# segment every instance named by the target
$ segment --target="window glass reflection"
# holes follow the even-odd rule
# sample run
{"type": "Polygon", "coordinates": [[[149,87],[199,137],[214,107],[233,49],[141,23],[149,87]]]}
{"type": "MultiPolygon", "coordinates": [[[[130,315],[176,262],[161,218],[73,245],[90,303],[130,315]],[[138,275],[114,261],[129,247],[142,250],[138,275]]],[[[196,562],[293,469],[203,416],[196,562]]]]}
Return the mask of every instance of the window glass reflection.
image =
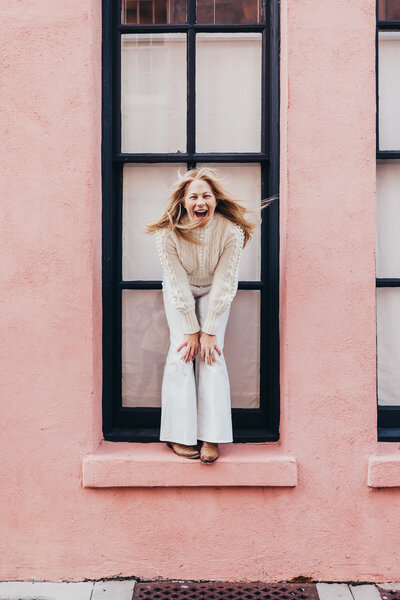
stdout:
{"type": "Polygon", "coordinates": [[[378,52],[379,64],[378,68],[379,84],[379,150],[400,150],[400,31],[381,31],[379,34],[379,45],[378,52]]]}
{"type": "Polygon", "coordinates": [[[261,0],[197,0],[197,11],[196,18],[198,23],[217,24],[230,24],[253,23],[257,23],[261,21],[261,0]]]}
{"type": "Polygon", "coordinates": [[[164,310],[162,292],[158,290],[124,290],[122,296],[122,405],[132,407],[159,407],[161,403],[161,385],[165,361],[169,345],[169,332],[164,310]]]}
{"type": "Polygon", "coordinates": [[[260,378],[260,292],[256,290],[239,290],[232,303],[225,337],[224,352],[229,375],[231,394],[231,402],[232,408],[260,408],[260,392],[259,388],[260,378]]]}
{"type": "MultiPolygon", "coordinates": [[[[122,406],[133,407],[159,407],[161,403],[161,389],[164,367],[169,345],[169,330],[165,315],[162,294],[160,290],[124,290],[122,296],[122,406]]],[[[258,408],[260,399],[259,393],[260,327],[260,291],[239,290],[233,301],[225,338],[224,352],[229,373],[231,393],[232,408],[258,408]]]]}
{"type": "Polygon", "coordinates": [[[400,20],[400,0],[379,0],[378,16],[379,20],[400,20]]]}
{"type": "Polygon", "coordinates": [[[261,148],[261,59],[262,37],[257,33],[221,33],[211,34],[197,34],[196,43],[196,152],[259,152],[261,148]]]}
{"type": "Polygon", "coordinates": [[[400,288],[377,288],[377,369],[378,391],[378,404],[382,406],[399,406],[400,372],[399,366],[400,362],[400,288]]]}
{"type": "MultiPolygon", "coordinates": [[[[241,163],[243,164],[231,163],[220,164],[210,163],[205,164],[199,163],[197,167],[208,166],[217,170],[222,177],[225,187],[245,206],[253,212],[247,214],[246,218],[251,221],[256,221],[260,218],[261,194],[261,169],[259,164],[241,163]]],[[[244,249],[240,260],[239,277],[239,281],[256,281],[260,280],[261,259],[261,228],[256,226],[252,238],[244,249]]]]}
{"type": "Polygon", "coordinates": [[[377,167],[377,237],[376,260],[376,274],[378,278],[383,278],[400,277],[400,203],[399,199],[400,183],[400,161],[396,160],[383,160],[378,162],[377,167]]]}
{"type": "Polygon", "coordinates": [[[186,152],[186,34],[170,33],[168,34],[127,34],[122,36],[121,77],[122,152],[141,153],[174,152],[186,152]]]}
{"type": "Polygon", "coordinates": [[[160,218],[167,206],[172,186],[178,178],[179,173],[185,173],[187,167],[184,163],[170,164],[154,164],[130,164],[124,165],[123,174],[123,280],[162,280],[162,270],[159,258],[157,254],[154,235],[145,234],[145,225],[160,218]]]}
{"type": "Polygon", "coordinates": [[[186,22],[186,0],[122,0],[122,9],[121,22],[124,24],[162,24],[166,23],[170,24],[186,22]]]}

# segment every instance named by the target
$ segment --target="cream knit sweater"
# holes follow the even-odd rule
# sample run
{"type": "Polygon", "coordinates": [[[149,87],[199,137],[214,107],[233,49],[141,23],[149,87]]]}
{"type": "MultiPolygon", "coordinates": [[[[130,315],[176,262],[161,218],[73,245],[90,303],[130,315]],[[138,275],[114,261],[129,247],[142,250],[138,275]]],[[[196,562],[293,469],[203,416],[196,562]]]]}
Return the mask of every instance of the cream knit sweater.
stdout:
{"type": "Polygon", "coordinates": [[[215,211],[213,216],[207,225],[190,232],[194,237],[204,244],[200,246],[182,239],[168,229],[161,229],[156,232],[156,239],[157,247],[164,273],[164,287],[173,306],[183,315],[184,323],[184,332],[190,334],[201,330],[195,311],[195,301],[189,285],[201,287],[211,285],[208,303],[208,312],[201,331],[215,336],[219,316],[229,307],[237,291],[239,261],[244,241],[244,233],[242,229],[215,211]]]}

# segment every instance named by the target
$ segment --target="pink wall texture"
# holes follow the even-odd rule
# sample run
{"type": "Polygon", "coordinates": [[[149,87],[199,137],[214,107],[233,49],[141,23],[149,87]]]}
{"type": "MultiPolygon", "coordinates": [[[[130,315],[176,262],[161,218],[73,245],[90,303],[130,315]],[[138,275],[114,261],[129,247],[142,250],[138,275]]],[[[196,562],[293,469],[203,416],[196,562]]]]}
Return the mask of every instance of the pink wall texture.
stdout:
{"type": "MultiPolygon", "coordinates": [[[[367,481],[368,460],[388,454],[395,463],[400,455],[399,444],[378,444],[376,432],[375,357],[375,0],[281,0],[281,418],[280,441],[272,450],[295,458],[298,471],[297,486],[270,486],[83,487],[82,462],[96,452],[101,435],[101,0],[59,2],[21,0],[2,3],[0,117],[3,157],[1,169],[2,212],[0,387],[2,402],[0,518],[1,579],[76,580],[117,576],[280,581],[303,575],[318,580],[399,580],[400,488],[372,486],[367,481]]],[[[273,445],[263,445],[267,455],[273,445]]]]}

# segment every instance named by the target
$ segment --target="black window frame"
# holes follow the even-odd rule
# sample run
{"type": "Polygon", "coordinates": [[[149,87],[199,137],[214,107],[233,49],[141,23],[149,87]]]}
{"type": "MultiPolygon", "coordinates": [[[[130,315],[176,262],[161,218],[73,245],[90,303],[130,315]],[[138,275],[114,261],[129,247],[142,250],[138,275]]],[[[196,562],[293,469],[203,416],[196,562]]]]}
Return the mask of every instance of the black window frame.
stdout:
{"type": "MultiPolygon", "coordinates": [[[[377,160],[398,159],[400,162],[400,149],[396,150],[380,150],[379,143],[379,44],[379,33],[382,31],[400,31],[400,20],[379,20],[379,0],[376,0],[376,104],[376,156],[377,160]]],[[[378,385],[377,387],[378,423],[378,441],[395,442],[400,441],[400,389],[399,392],[399,406],[380,406],[378,402],[378,385]]],[[[376,278],[376,288],[400,287],[400,278],[376,278]]]]}
{"type": "MultiPolygon", "coordinates": [[[[197,163],[260,163],[262,178],[261,191],[263,199],[279,192],[279,104],[280,0],[262,0],[262,22],[257,24],[217,25],[195,24],[196,1],[189,0],[187,24],[164,25],[124,25],[120,24],[121,0],[103,0],[102,15],[103,22],[102,67],[102,183],[103,205],[102,223],[103,229],[102,249],[103,255],[102,280],[103,308],[103,397],[102,402],[104,439],[110,441],[159,442],[160,408],[146,408],[122,407],[121,392],[121,301],[123,289],[161,289],[161,281],[122,281],[122,187],[123,165],[130,163],[186,163],[189,169],[197,163]],[[262,79],[261,83],[262,103],[261,153],[195,153],[195,32],[254,32],[262,34],[262,79]],[[121,73],[121,35],[128,33],[172,33],[187,32],[188,39],[187,48],[187,153],[169,154],[136,154],[121,153],[121,115],[120,106],[121,73]]],[[[279,330],[279,202],[275,201],[263,211],[261,261],[261,276],[259,282],[239,281],[239,289],[260,291],[261,334],[260,351],[260,409],[233,409],[234,442],[273,442],[279,440],[280,404],[279,330]]]]}

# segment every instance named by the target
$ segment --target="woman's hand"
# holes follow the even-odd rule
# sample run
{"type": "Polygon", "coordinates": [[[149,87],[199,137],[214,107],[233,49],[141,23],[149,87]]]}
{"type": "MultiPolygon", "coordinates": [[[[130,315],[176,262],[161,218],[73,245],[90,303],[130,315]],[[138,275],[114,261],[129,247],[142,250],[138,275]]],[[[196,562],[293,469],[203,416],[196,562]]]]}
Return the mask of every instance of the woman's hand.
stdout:
{"type": "Polygon", "coordinates": [[[215,350],[221,357],[221,351],[217,344],[216,335],[210,335],[204,332],[200,336],[200,343],[201,359],[211,366],[216,360],[214,352],[215,350]]]}
{"type": "Polygon", "coordinates": [[[184,334],[184,338],[185,340],[177,349],[178,352],[184,347],[186,346],[186,350],[183,355],[181,359],[188,363],[196,358],[198,352],[199,344],[199,332],[192,334],[184,334]]]}

